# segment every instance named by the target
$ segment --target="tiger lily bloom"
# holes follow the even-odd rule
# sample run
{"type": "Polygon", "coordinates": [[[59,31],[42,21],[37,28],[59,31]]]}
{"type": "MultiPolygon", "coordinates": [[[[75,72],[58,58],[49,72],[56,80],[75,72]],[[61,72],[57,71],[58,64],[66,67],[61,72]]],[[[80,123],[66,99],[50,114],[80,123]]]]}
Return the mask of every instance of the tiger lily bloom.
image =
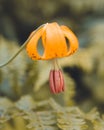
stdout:
{"type": "Polygon", "coordinates": [[[30,58],[34,60],[50,60],[50,58],[53,62],[53,67],[50,71],[49,78],[50,89],[52,93],[59,93],[63,91],[64,91],[65,87],[63,74],[61,69],[58,64],[57,59],[58,58],[64,57],[68,56],[72,54],[77,50],[78,46],[78,40],[74,33],[67,27],[63,25],[61,26],[60,26],[55,22],[51,23],[44,24],[39,27],[34,31],[32,33],[29,37],[21,47],[9,60],[2,64],[0,64],[0,68],[1,68],[7,65],[22,51],[25,46],[27,51],[27,52],[30,58]],[[42,40],[43,52],[41,55],[38,49],[38,46],[40,38],[42,40]]]}
{"type": "Polygon", "coordinates": [[[33,32],[30,36],[31,38],[27,44],[26,49],[29,56],[32,60],[48,60],[52,59],[54,64],[53,66],[54,66],[52,70],[50,70],[49,79],[50,89],[52,93],[59,93],[65,90],[64,78],[61,69],[58,64],[57,59],[58,58],[64,57],[68,56],[72,54],[77,50],[78,46],[78,40],[74,33],[67,27],[63,25],[61,26],[60,26],[55,22],[52,23],[48,23],[43,26],[36,31],[34,35],[33,32]],[[41,38],[43,49],[43,54],[40,54],[38,50],[38,47],[39,41],[41,38]]]}

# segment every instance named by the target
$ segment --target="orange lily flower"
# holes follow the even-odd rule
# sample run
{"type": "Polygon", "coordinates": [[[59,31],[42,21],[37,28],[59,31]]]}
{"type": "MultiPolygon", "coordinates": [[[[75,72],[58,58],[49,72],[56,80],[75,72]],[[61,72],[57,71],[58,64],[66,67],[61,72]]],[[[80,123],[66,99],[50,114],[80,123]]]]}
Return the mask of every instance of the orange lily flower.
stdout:
{"type": "Polygon", "coordinates": [[[68,27],[64,26],[60,26],[56,23],[55,22],[53,23],[48,23],[38,30],[36,33],[31,39],[27,45],[27,49],[26,47],[29,56],[34,60],[46,60],[55,58],[60,57],[68,56],[75,52],[78,47],[78,41],[75,35],[74,34],[68,27]],[[37,50],[37,48],[38,42],[41,37],[42,39],[43,46],[44,48],[44,52],[42,56],[41,56],[37,50]]]}
{"type": "MultiPolygon", "coordinates": [[[[36,60],[47,60],[52,59],[56,60],[56,58],[59,58],[68,56],[72,54],[77,50],[78,46],[78,40],[74,33],[67,27],[63,25],[61,26],[60,26],[55,22],[51,23],[48,23],[46,24],[42,27],[36,32],[35,33],[31,38],[28,43],[26,49],[28,54],[31,59],[36,60]],[[38,48],[38,44],[40,39],[42,39],[42,43],[44,51],[42,55],[39,52],[37,48],[38,48]]],[[[54,70],[53,68],[50,72],[49,78],[50,88],[53,93],[59,93],[63,91],[64,91],[65,86],[64,84],[64,80],[61,69],[58,66],[59,65],[54,62],[54,70]],[[57,68],[56,67],[57,64],[57,68]]],[[[31,33],[30,37],[32,35],[31,33]]]]}

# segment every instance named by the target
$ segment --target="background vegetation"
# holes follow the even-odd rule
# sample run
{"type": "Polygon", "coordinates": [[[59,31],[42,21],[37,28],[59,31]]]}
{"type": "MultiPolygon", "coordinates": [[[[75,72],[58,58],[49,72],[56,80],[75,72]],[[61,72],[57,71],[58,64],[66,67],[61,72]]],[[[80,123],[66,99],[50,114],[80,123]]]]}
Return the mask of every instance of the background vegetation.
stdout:
{"type": "Polygon", "coordinates": [[[104,66],[104,0],[86,0],[88,1],[80,0],[52,0],[54,1],[46,0],[6,0],[0,0],[0,63],[4,62],[16,52],[27,38],[31,32],[35,29],[40,25],[44,23],[56,21],[60,24],[63,24],[68,26],[75,32],[78,37],[79,41],[79,49],[76,54],[70,57],[59,59],[60,67],[61,65],[64,73],[66,88],[66,92],[56,95],[50,93],[48,80],[49,72],[51,65],[50,61],[33,61],[29,59],[25,51],[21,52],[18,57],[5,67],[0,69],[0,130],[28,130],[26,129],[35,130],[99,130],[104,130],[104,66]]]}

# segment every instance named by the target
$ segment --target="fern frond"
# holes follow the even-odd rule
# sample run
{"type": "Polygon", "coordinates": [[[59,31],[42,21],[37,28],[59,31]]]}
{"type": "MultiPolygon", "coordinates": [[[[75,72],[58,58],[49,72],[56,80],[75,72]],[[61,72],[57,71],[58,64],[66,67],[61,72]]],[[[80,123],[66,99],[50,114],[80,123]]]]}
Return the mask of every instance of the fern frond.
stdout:
{"type": "Polygon", "coordinates": [[[77,111],[74,110],[78,110],[73,108],[73,110],[71,107],[67,109],[63,107],[58,104],[52,99],[50,99],[50,104],[56,111],[57,124],[60,129],[65,130],[70,130],[68,129],[73,130],[81,130],[83,127],[83,130],[86,129],[86,125],[85,121],[77,111]]]}
{"type": "MultiPolygon", "coordinates": [[[[9,65],[1,69],[0,70],[1,75],[0,76],[1,81],[0,84],[0,93],[2,93],[7,96],[13,98],[17,98],[17,96],[21,94],[21,88],[23,85],[23,80],[25,75],[26,67],[27,66],[26,63],[26,57],[24,52],[22,52],[22,54],[18,56],[15,60],[13,60],[11,64],[7,64],[9,65]]],[[[10,58],[14,53],[16,53],[19,48],[19,45],[17,43],[10,41],[9,41],[5,39],[1,36],[0,37],[0,62],[4,62],[10,58]]]]}
{"type": "MultiPolygon", "coordinates": [[[[39,102],[36,102],[31,96],[27,95],[28,96],[21,97],[21,99],[20,100],[16,102],[12,102],[6,98],[0,98],[0,127],[2,127],[4,123],[6,123],[8,127],[8,121],[13,120],[13,121],[15,125],[13,126],[11,125],[7,128],[11,128],[9,129],[12,130],[12,128],[16,128],[14,129],[19,130],[19,127],[17,127],[18,123],[20,124],[19,121],[21,120],[21,124],[22,123],[20,128],[25,129],[24,127],[26,124],[27,128],[39,130],[60,130],[58,129],[67,130],[87,130],[91,129],[98,130],[103,130],[104,128],[104,117],[101,118],[99,113],[96,108],[92,109],[90,112],[86,113],[80,110],[78,107],[74,106],[66,107],[59,104],[53,99],[51,98],[48,100],[43,101],[39,102]],[[20,117],[21,119],[19,119],[20,117]]],[[[4,129],[0,128],[3,130],[6,130],[6,128],[4,129]]]]}
{"type": "Polygon", "coordinates": [[[0,98],[0,123],[4,123],[12,118],[13,114],[14,114],[13,112],[14,108],[13,110],[14,105],[13,104],[9,99],[5,98],[0,98]]]}
{"type": "Polygon", "coordinates": [[[98,119],[100,120],[96,120],[93,122],[94,126],[94,130],[104,130],[104,119],[98,119]]]}
{"type": "Polygon", "coordinates": [[[28,111],[34,108],[35,108],[35,103],[31,96],[28,95],[26,96],[21,97],[21,99],[15,103],[15,105],[19,110],[24,111],[28,111]]]}
{"type": "Polygon", "coordinates": [[[32,112],[27,113],[27,116],[25,118],[29,120],[30,123],[29,123],[27,127],[30,128],[35,128],[37,130],[49,130],[47,129],[52,130],[58,130],[57,126],[56,125],[56,117],[54,113],[55,112],[49,111],[38,112],[34,112],[30,111],[32,112]]]}

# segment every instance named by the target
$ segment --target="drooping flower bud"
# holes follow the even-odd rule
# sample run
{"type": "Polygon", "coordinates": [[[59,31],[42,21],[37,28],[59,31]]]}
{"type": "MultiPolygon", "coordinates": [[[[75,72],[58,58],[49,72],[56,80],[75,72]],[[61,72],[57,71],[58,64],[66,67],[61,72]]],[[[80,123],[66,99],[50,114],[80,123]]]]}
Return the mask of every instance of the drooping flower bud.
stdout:
{"type": "Polygon", "coordinates": [[[49,79],[50,89],[52,93],[59,93],[63,91],[64,91],[65,86],[64,85],[64,78],[61,70],[51,70],[50,72],[49,79]]]}

